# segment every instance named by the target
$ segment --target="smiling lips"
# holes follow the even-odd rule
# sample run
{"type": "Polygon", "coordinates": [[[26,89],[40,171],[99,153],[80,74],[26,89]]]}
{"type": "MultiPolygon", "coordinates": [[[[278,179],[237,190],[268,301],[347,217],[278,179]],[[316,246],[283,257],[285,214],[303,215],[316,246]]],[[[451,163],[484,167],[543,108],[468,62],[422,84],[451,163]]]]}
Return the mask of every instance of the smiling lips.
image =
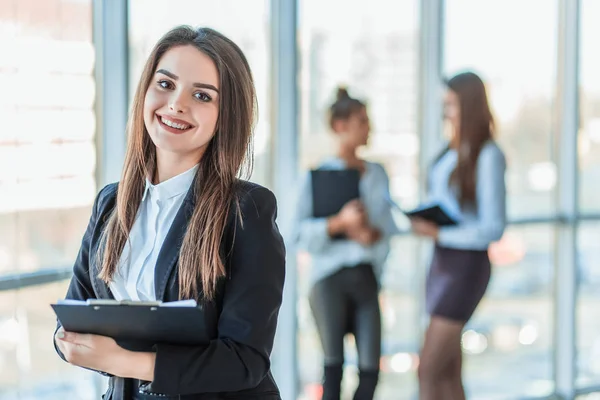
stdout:
{"type": "Polygon", "coordinates": [[[183,133],[187,131],[193,127],[184,121],[179,120],[162,116],[157,114],[157,118],[161,126],[166,130],[172,133],[179,134],[183,133]]]}

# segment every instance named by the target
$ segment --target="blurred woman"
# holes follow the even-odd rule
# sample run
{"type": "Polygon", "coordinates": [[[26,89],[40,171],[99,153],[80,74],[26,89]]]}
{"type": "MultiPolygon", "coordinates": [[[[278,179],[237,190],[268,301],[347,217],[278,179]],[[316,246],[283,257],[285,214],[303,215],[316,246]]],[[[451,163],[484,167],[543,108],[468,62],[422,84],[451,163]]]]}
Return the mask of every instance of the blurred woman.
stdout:
{"type": "Polygon", "coordinates": [[[381,322],[378,298],[382,268],[389,251],[391,235],[396,232],[388,200],[389,190],[388,177],[382,165],[360,159],[356,151],[368,143],[370,124],[365,103],[349,96],[345,89],[339,88],[337,98],[330,108],[330,126],[337,139],[337,156],[325,161],[319,168],[332,170],[357,169],[360,173],[359,191],[361,199],[348,202],[338,214],[323,218],[313,217],[311,179],[309,175],[301,189],[298,204],[298,246],[312,255],[311,289],[309,299],[324,352],[324,369],[323,400],[339,400],[344,360],[343,338],[348,332],[354,335],[358,353],[359,385],[354,396],[354,400],[373,399],[378,379],[381,350],[381,322]],[[341,234],[346,238],[341,240],[337,239],[341,234]]]}
{"type": "Polygon", "coordinates": [[[472,315],[485,292],[489,281],[491,269],[487,251],[491,242],[499,240],[503,234],[506,222],[505,156],[493,139],[494,123],[483,82],[476,74],[468,72],[455,76],[447,82],[444,114],[452,129],[451,138],[445,151],[432,163],[428,178],[430,202],[436,202],[460,217],[457,225],[440,227],[430,222],[417,219],[412,220],[412,229],[416,234],[431,238],[436,242],[426,286],[426,297],[427,309],[431,317],[426,333],[418,371],[421,400],[465,399],[461,375],[462,356],[461,337],[463,328],[472,315]]]}

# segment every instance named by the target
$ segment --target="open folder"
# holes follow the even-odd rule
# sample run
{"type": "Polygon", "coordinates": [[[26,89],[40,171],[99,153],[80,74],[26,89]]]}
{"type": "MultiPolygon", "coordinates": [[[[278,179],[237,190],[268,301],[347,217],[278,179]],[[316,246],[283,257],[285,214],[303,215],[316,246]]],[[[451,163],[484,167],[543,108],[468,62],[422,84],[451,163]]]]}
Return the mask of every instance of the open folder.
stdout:
{"type": "Polygon", "coordinates": [[[428,221],[432,222],[439,226],[449,226],[456,225],[457,221],[447,213],[445,211],[440,205],[428,205],[412,210],[408,211],[404,211],[405,215],[411,218],[421,218],[428,221]]]}
{"type": "Polygon", "coordinates": [[[404,214],[409,218],[420,218],[431,222],[439,226],[450,226],[458,224],[458,218],[456,218],[449,213],[439,204],[424,204],[412,210],[404,210],[388,196],[387,199],[390,204],[404,214]]]}
{"type": "Polygon", "coordinates": [[[66,331],[95,334],[111,337],[123,348],[134,351],[151,351],[154,344],[161,343],[188,345],[200,345],[205,344],[211,339],[206,329],[203,312],[194,300],[188,300],[164,303],[160,302],[124,301],[95,299],[85,301],[70,300],[66,299],[51,305],[59,321],[66,331]]]}

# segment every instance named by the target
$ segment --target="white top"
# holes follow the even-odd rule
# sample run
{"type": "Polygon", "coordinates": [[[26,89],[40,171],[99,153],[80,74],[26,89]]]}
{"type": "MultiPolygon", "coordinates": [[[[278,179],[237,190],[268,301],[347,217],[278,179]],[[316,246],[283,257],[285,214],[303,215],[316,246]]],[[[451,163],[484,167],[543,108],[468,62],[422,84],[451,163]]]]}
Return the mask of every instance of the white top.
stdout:
{"type": "Polygon", "coordinates": [[[449,183],[450,177],[456,166],[458,155],[455,149],[449,149],[432,167],[430,173],[429,201],[443,206],[459,223],[454,226],[445,226],[440,228],[438,244],[443,247],[467,250],[487,250],[491,243],[498,240],[502,237],[506,224],[506,189],[505,180],[506,162],[504,154],[495,142],[490,141],[482,147],[476,166],[476,204],[469,204],[461,206],[459,200],[459,189],[449,183]]]}
{"type": "Polygon", "coordinates": [[[121,256],[116,274],[109,286],[116,300],[130,300],[155,301],[156,297],[154,284],[155,280],[154,272],[159,253],[170,228],[178,211],[182,205],[199,166],[198,165],[185,172],[154,186],[147,178],[144,192],[137,216],[121,256]]]}

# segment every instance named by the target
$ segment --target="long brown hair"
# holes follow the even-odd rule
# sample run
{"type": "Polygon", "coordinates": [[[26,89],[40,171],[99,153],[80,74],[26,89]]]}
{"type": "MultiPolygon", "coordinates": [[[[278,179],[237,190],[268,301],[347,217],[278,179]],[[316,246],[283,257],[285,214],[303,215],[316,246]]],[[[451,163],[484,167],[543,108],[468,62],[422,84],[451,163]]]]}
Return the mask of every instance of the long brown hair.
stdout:
{"type": "Polygon", "coordinates": [[[122,176],[119,184],[115,208],[109,217],[98,254],[102,266],[99,277],[107,283],[111,281],[116,271],[121,254],[126,243],[142,199],[146,177],[154,176],[156,165],[156,149],[147,131],[143,118],[144,99],[161,57],[173,47],[191,45],[212,59],[219,73],[220,86],[219,115],[214,134],[202,158],[196,175],[193,194],[196,206],[191,216],[179,255],[178,275],[181,298],[197,298],[199,294],[198,280],[205,300],[214,298],[217,281],[226,274],[221,249],[221,241],[232,204],[240,212],[235,189],[236,180],[246,164],[249,173],[252,162],[252,136],[257,110],[256,94],[250,68],[244,55],[238,46],[219,32],[208,28],[194,29],[188,26],[180,26],[166,33],[154,47],[144,67],[133,101],[127,128],[128,141],[122,176]]]}
{"type": "Polygon", "coordinates": [[[470,71],[454,76],[446,82],[447,87],[456,94],[459,100],[460,112],[460,125],[458,135],[458,144],[457,148],[458,158],[456,169],[451,173],[449,184],[455,185],[460,190],[460,201],[462,205],[476,203],[476,168],[479,155],[485,143],[493,138],[494,120],[488,102],[485,86],[480,77],[470,71]]]}

